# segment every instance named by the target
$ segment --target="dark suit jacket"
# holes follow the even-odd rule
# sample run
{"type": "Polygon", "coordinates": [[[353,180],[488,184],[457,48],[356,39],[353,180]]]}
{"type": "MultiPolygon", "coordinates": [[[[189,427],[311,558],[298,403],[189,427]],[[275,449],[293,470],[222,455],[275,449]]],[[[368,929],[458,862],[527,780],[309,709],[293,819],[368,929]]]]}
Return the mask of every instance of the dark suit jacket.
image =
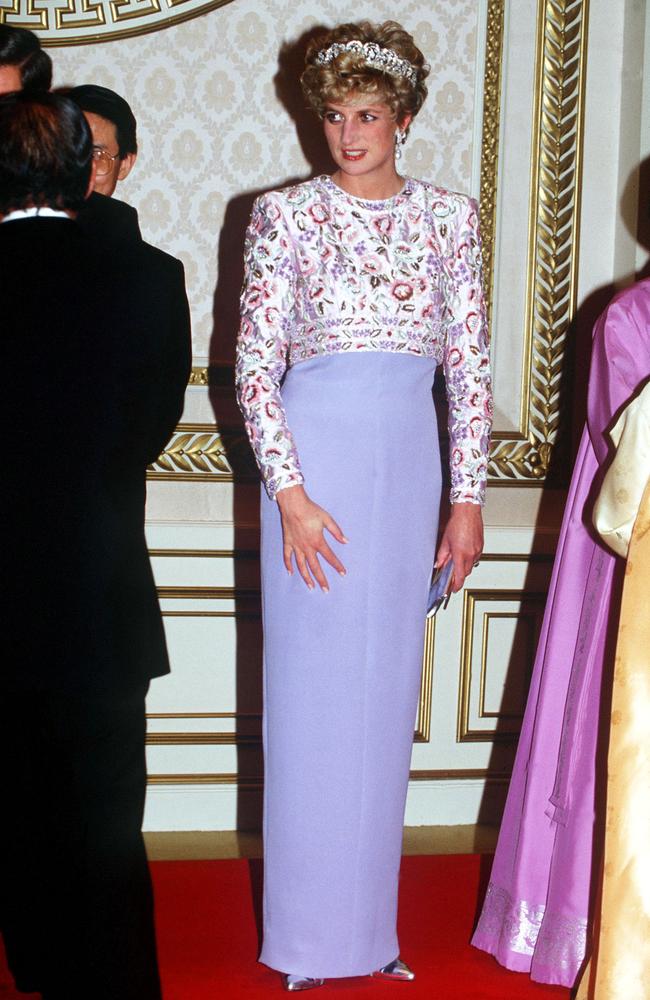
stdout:
{"type": "Polygon", "coordinates": [[[181,262],[141,242],[121,245],[90,240],[71,219],[45,218],[0,223],[0,325],[2,400],[5,410],[4,534],[3,641],[6,645],[0,666],[0,688],[22,691],[74,688],[122,692],[169,670],[159,609],[144,538],[145,469],[160,453],[179,419],[190,366],[189,317],[181,262]]]}
{"type": "Polygon", "coordinates": [[[116,240],[142,240],[139,224],[137,210],[130,205],[114,197],[108,197],[97,192],[92,192],[77,216],[77,221],[86,234],[101,240],[104,236],[116,240]]]}

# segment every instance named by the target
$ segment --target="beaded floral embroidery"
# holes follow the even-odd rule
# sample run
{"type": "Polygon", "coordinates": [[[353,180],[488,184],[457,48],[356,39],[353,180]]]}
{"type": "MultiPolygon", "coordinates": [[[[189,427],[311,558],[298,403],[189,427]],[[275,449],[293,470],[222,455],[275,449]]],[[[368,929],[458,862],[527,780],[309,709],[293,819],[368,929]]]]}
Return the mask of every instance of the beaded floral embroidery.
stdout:
{"type": "Polygon", "coordinates": [[[255,201],[245,245],[245,273],[236,374],[239,403],[268,494],[273,498],[279,489],[303,482],[299,459],[282,405],[281,383],[287,367],[319,355],[351,351],[390,351],[426,356],[443,365],[448,395],[452,502],[484,502],[492,405],[486,319],[481,272],[481,254],[476,202],[466,197],[408,178],[400,194],[384,201],[368,201],[350,196],[326,176],[262,196],[255,201]]]}

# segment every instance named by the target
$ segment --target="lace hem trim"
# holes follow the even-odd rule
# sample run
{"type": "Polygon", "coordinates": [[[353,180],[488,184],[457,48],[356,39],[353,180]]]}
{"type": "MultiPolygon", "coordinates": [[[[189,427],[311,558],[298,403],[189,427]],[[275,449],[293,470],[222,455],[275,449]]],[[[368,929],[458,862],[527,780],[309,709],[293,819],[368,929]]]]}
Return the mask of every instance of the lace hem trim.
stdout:
{"type": "Polygon", "coordinates": [[[551,912],[544,905],[513,899],[508,892],[490,882],[475,935],[475,943],[481,942],[478,946],[498,957],[504,950],[531,958],[531,967],[551,969],[564,981],[574,980],[585,956],[587,937],[587,920],[551,912]]]}

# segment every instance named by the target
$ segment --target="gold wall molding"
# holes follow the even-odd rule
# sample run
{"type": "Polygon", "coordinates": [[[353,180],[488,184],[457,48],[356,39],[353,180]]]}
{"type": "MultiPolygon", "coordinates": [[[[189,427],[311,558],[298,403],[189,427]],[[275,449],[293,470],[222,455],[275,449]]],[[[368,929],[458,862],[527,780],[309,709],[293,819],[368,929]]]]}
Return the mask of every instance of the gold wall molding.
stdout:
{"type": "MultiPolygon", "coordinates": [[[[210,384],[209,375],[210,368],[206,367],[199,367],[193,366],[190,375],[188,382],[189,386],[207,387],[210,384]]],[[[234,372],[233,374],[233,384],[234,382],[234,372]]]]}
{"type": "Polygon", "coordinates": [[[206,745],[232,745],[249,747],[261,745],[261,735],[251,734],[220,732],[156,732],[147,734],[146,741],[147,745],[161,746],[206,745]]]}
{"type": "MultiPolygon", "coordinates": [[[[489,633],[490,625],[496,620],[510,620],[527,626],[526,645],[523,663],[526,688],[529,685],[537,643],[537,639],[544,605],[544,595],[541,595],[541,607],[521,609],[511,612],[484,612],[483,619],[478,712],[478,719],[512,720],[521,723],[523,716],[523,705],[521,712],[511,713],[501,710],[491,711],[486,708],[487,689],[488,649],[490,638],[489,633]]],[[[478,736],[479,732],[470,730],[466,735],[478,736]]],[[[515,732],[519,732],[520,725],[515,732]]],[[[503,735],[516,735],[508,733],[503,735]]]]}
{"type": "Polygon", "coordinates": [[[484,88],[481,151],[480,204],[480,220],[483,248],[484,281],[488,318],[491,319],[491,311],[494,277],[494,252],[496,233],[496,222],[501,96],[501,83],[503,55],[505,0],[488,0],[486,51],[484,73],[484,88]]]}
{"type": "Polygon", "coordinates": [[[179,424],[171,439],[155,463],[150,466],[147,472],[147,478],[154,480],[163,478],[168,480],[219,479],[223,481],[232,481],[233,473],[220,433],[213,424],[179,424]]]}
{"type": "Polygon", "coordinates": [[[491,784],[509,784],[510,772],[500,772],[485,768],[460,768],[458,769],[422,769],[412,770],[409,775],[409,781],[453,781],[479,780],[491,784]]]}
{"type": "MultiPolygon", "coordinates": [[[[260,776],[240,775],[233,773],[161,773],[148,775],[148,785],[231,785],[243,790],[258,790],[263,788],[263,780],[260,776]]],[[[505,785],[509,782],[510,772],[495,772],[485,768],[473,769],[430,769],[412,770],[409,775],[409,781],[459,781],[479,780],[491,784],[505,785]]]]}
{"type": "MultiPolygon", "coordinates": [[[[226,601],[246,606],[223,610],[162,610],[163,617],[213,618],[233,618],[237,620],[260,620],[259,589],[254,587],[158,586],[157,591],[160,600],[209,600],[226,601]]],[[[489,741],[512,738],[512,734],[498,734],[472,731],[469,723],[472,668],[472,640],[475,624],[474,614],[476,595],[487,600],[529,600],[530,596],[521,591],[466,591],[463,615],[462,651],[459,696],[459,742],[489,741]]],[[[413,743],[429,743],[431,736],[432,700],[436,618],[426,619],[421,681],[413,743]]],[[[194,732],[176,731],[148,733],[147,740],[148,745],[255,745],[261,742],[260,734],[205,731],[194,732]]],[[[150,557],[182,558],[259,559],[259,549],[149,549],[150,557]]],[[[154,712],[146,714],[148,719],[205,720],[225,719],[250,721],[253,726],[261,726],[261,713],[210,712],[154,712]]],[[[484,553],[482,561],[493,562],[552,563],[553,555],[544,553],[484,553]]],[[[483,711],[486,664],[486,642],[484,634],[481,658],[480,693],[480,717],[493,717],[483,711]]],[[[546,595],[540,594],[532,597],[544,602],[546,595]]],[[[507,617],[517,616],[509,611],[507,617]]]]}
{"type": "Polygon", "coordinates": [[[539,482],[547,476],[559,426],[561,401],[560,394],[567,334],[576,306],[578,249],[578,227],[580,206],[588,5],[588,0],[539,0],[538,14],[529,225],[529,241],[525,328],[524,378],[520,434],[494,434],[489,466],[490,479],[518,484],[523,480],[539,482]]]}
{"type": "Polygon", "coordinates": [[[524,666],[525,676],[530,679],[537,642],[537,635],[540,628],[547,596],[546,592],[532,592],[519,589],[468,589],[464,592],[463,607],[456,743],[512,743],[517,740],[519,729],[511,724],[519,719],[504,712],[489,713],[485,711],[485,694],[487,683],[487,665],[489,626],[490,618],[503,617],[524,621],[530,628],[531,632],[527,646],[528,661],[524,666]],[[477,718],[494,718],[494,727],[490,729],[473,728],[471,720],[472,684],[474,668],[474,646],[476,635],[478,603],[512,602],[520,606],[516,610],[504,612],[484,612],[481,627],[481,644],[477,718]],[[507,729],[498,730],[499,723],[505,719],[509,724],[507,729]]]}
{"type": "Polygon", "coordinates": [[[554,553],[532,552],[534,553],[483,553],[480,558],[481,562],[497,562],[501,563],[516,562],[521,562],[533,564],[542,563],[553,563],[555,557],[554,553]]]}
{"type": "Polygon", "coordinates": [[[253,719],[257,720],[261,719],[261,713],[218,712],[152,712],[147,714],[147,719],[253,719]]]}
{"type": "MultiPolygon", "coordinates": [[[[184,730],[148,732],[145,740],[149,746],[226,745],[248,747],[261,745],[261,713],[256,712],[220,711],[203,711],[199,712],[147,712],[147,720],[232,720],[239,731],[203,731],[195,732],[184,730]],[[246,723],[247,732],[242,732],[242,723],[246,723]]],[[[227,618],[239,621],[261,621],[260,592],[258,588],[251,587],[193,586],[157,586],[158,600],[205,601],[225,601],[234,606],[223,610],[161,610],[163,618],[227,618]]],[[[149,550],[152,555],[177,557],[188,552],[193,556],[226,558],[235,556],[234,550],[149,550]]]]}
{"type": "MultiPolygon", "coordinates": [[[[253,548],[219,549],[178,548],[148,548],[150,558],[196,558],[246,560],[259,561],[260,555],[259,547],[253,548]]],[[[517,553],[506,552],[502,553],[494,552],[490,553],[484,552],[481,556],[481,562],[521,562],[534,564],[541,563],[552,563],[555,557],[553,553],[536,552],[530,553],[523,552],[517,553]]]]}
{"type": "Polygon", "coordinates": [[[213,549],[192,549],[148,548],[150,558],[196,558],[246,560],[259,560],[259,548],[213,549]]]}
{"type": "Polygon", "coordinates": [[[157,774],[148,774],[147,785],[236,785],[239,789],[252,790],[262,789],[263,785],[262,779],[258,776],[242,775],[235,773],[201,773],[157,774]]]}
{"type": "Polygon", "coordinates": [[[38,33],[42,43],[45,47],[84,45],[130,37],[163,29],[201,15],[232,2],[232,0],[49,0],[48,4],[33,0],[0,0],[0,23],[30,29],[38,33]]]}
{"type": "Polygon", "coordinates": [[[433,616],[426,619],[425,629],[423,659],[420,690],[414,739],[414,743],[426,743],[430,742],[431,724],[433,671],[435,642],[435,630],[436,618],[433,616]]]}
{"type": "MultiPolygon", "coordinates": [[[[260,589],[250,588],[196,586],[158,586],[157,591],[159,600],[226,601],[233,603],[235,607],[225,610],[162,610],[163,617],[205,617],[261,620],[260,589]],[[245,607],[237,607],[238,602],[245,607]]],[[[147,719],[232,719],[238,724],[245,720],[252,723],[253,732],[201,732],[181,731],[148,733],[146,739],[147,745],[225,745],[248,746],[261,744],[261,713],[220,712],[213,711],[189,713],[183,712],[147,713],[147,719]]],[[[435,638],[435,617],[426,619],[424,630],[424,645],[420,689],[414,737],[414,743],[426,743],[430,741],[432,707],[431,702],[435,638]]],[[[152,550],[158,554],[176,555],[179,550],[152,550]]],[[[195,555],[205,555],[207,551],[193,550],[195,555]]],[[[214,550],[222,554],[228,554],[226,550],[214,550]]]]}
{"type": "Polygon", "coordinates": [[[245,588],[226,586],[210,586],[199,585],[195,586],[157,586],[159,600],[177,599],[184,600],[226,600],[238,602],[254,600],[257,606],[259,602],[260,593],[259,588],[245,588]]]}
{"type": "Polygon", "coordinates": [[[257,478],[256,468],[248,440],[243,427],[233,432],[220,431],[214,423],[181,423],[162,453],[147,471],[147,479],[152,480],[181,481],[209,481],[232,482],[234,478],[233,466],[237,468],[237,479],[257,478]]]}

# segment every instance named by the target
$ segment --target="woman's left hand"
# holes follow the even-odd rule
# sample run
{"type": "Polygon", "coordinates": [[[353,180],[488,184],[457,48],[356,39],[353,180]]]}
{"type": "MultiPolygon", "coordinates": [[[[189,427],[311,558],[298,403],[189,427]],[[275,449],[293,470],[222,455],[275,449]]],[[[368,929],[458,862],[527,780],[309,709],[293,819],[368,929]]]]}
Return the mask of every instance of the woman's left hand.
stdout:
{"type": "Polygon", "coordinates": [[[450,558],[453,562],[452,592],[458,592],[462,587],[466,578],[480,558],[483,550],[484,540],[482,510],[478,504],[466,503],[452,504],[450,517],[443,534],[434,565],[440,567],[446,564],[450,558]]]}

